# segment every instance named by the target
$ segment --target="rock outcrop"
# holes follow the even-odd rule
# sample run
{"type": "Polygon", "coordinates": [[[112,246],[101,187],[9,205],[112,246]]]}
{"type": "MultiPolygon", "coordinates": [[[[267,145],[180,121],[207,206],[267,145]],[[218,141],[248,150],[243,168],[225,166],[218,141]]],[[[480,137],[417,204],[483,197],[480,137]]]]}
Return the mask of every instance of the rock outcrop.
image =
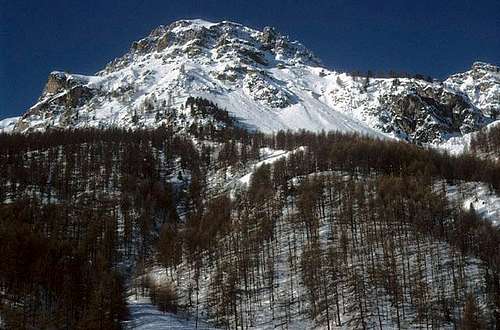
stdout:
{"type": "Polygon", "coordinates": [[[358,77],[329,70],[303,45],[282,35],[272,27],[265,27],[261,32],[233,22],[213,23],[201,20],[180,20],[169,25],[156,27],[147,37],[133,43],[128,52],[110,63],[93,77],[57,72],[51,73],[40,99],[17,121],[14,131],[22,132],[51,127],[59,128],[97,126],[152,127],[169,124],[175,116],[165,114],[173,112],[189,124],[189,113],[181,108],[189,96],[206,98],[226,109],[245,127],[270,132],[282,129],[334,130],[400,138],[417,143],[435,143],[476,130],[494,119],[500,108],[500,69],[495,65],[477,62],[469,71],[453,75],[443,82],[404,78],[376,78],[358,77]]]}

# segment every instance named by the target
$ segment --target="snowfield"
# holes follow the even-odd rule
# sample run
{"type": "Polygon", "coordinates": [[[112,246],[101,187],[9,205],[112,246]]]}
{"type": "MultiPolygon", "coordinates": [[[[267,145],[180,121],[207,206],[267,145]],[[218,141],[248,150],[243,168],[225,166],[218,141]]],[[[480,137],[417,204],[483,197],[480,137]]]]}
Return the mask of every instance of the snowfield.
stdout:
{"type": "Polygon", "coordinates": [[[9,117],[11,118],[7,118],[0,120],[0,133],[9,133],[13,130],[16,123],[21,117],[9,117]]]}
{"type": "Polygon", "coordinates": [[[199,321],[198,324],[194,320],[180,316],[176,314],[160,312],[156,307],[157,306],[152,305],[150,299],[146,297],[136,297],[131,296],[128,301],[128,305],[130,316],[130,320],[124,324],[125,329],[148,330],[170,330],[168,329],[185,330],[197,329],[204,330],[215,330],[217,329],[199,321]]]}
{"type": "MultiPolygon", "coordinates": [[[[452,137],[448,139],[448,140],[444,142],[439,144],[435,144],[431,145],[432,147],[446,151],[453,155],[458,155],[466,152],[470,149],[470,145],[471,139],[474,136],[475,132],[470,133],[462,135],[464,136],[452,137]]],[[[496,120],[482,129],[488,129],[500,125],[500,120],[496,120]]]]}

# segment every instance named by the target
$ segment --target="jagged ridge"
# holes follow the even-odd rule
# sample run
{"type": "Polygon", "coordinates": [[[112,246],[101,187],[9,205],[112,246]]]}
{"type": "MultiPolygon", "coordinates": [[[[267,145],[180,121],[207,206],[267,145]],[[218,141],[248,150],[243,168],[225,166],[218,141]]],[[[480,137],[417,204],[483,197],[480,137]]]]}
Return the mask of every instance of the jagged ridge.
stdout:
{"type": "Polygon", "coordinates": [[[16,124],[14,130],[20,132],[49,128],[86,127],[154,127],[164,124],[168,125],[179,119],[155,114],[174,111],[189,125],[192,121],[183,107],[188,96],[204,97],[227,109],[242,126],[266,132],[289,129],[354,131],[375,136],[392,136],[419,143],[438,142],[476,130],[492,121],[499,108],[499,68],[491,64],[475,63],[470,71],[452,76],[442,83],[408,78],[380,78],[358,77],[329,70],[321,66],[320,61],[305,47],[269,27],[259,31],[231,22],[212,23],[201,20],[182,20],[155,29],[145,38],[133,43],[129,52],[110,63],[93,77],[56,72],[51,73],[38,103],[31,107],[16,124]]]}

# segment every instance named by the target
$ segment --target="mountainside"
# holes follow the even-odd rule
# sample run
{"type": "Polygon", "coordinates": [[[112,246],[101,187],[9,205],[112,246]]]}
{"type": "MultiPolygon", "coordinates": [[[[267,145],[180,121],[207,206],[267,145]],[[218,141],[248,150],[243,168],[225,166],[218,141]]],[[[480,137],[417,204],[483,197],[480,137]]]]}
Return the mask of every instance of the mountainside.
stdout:
{"type": "Polygon", "coordinates": [[[307,48],[270,28],[259,31],[231,22],[212,23],[200,20],[184,20],[156,28],[149,36],[132,44],[131,50],[92,76],[52,72],[38,101],[21,117],[0,120],[0,329],[476,329],[500,329],[500,120],[500,68],[476,61],[470,70],[438,81],[418,75],[389,74],[392,78],[334,72],[324,67],[307,48]]]}
{"type": "Polygon", "coordinates": [[[207,98],[226,110],[242,127],[263,132],[273,132],[286,129],[329,130],[361,133],[379,137],[386,136],[395,137],[418,143],[436,143],[474,131],[493,121],[500,108],[500,69],[492,64],[475,63],[470,71],[451,76],[443,82],[409,78],[379,78],[355,76],[328,70],[307,48],[269,27],[259,31],[231,22],[212,23],[201,20],[182,20],[155,29],[145,38],[133,43],[129,52],[113,61],[94,76],[52,72],[38,101],[15,123],[14,132],[25,132],[49,128],[112,127],[138,128],[166,126],[182,121],[185,128],[194,122],[185,106],[188,96],[207,98]]]}
{"type": "Polygon", "coordinates": [[[200,138],[198,129],[179,132],[164,127],[152,130],[88,129],[58,130],[29,134],[0,134],[0,284],[0,329],[191,329],[195,328],[248,329],[496,329],[500,323],[500,231],[498,218],[500,202],[500,164],[466,154],[455,156],[389,139],[383,140],[338,133],[282,132],[272,136],[233,129],[222,111],[205,101],[191,98],[186,104],[197,121],[204,112],[226,126],[200,138]]]}

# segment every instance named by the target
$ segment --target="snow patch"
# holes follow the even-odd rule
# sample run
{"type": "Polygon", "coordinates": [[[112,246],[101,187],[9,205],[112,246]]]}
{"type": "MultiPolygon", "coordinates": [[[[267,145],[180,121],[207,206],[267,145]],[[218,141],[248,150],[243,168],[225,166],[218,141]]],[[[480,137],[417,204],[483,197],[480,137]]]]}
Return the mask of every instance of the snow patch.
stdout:
{"type": "Polygon", "coordinates": [[[476,213],[484,219],[491,221],[492,224],[496,226],[500,226],[500,198],[487,184],[479,182],[464,182],[454,185],[447,184],[446,191],[447,198],[451,201],[459,203],[464,210],[470,210],[472,206],[476,213]]]}
{"type": "Polygon", "coordinates": [[[167,329],[188,330],[192,329],[209,330],[216,329],[202,322],[193,320],[188,317],[159,311],[151,302],[149,298],[139,296],[139,297],[131,296],[128,301],[128,306],[130,315],[130,319],[123,324],[126,329],[147,330],[167,329]]]}
{"type": "Polygon", "coordinates": [[[271,164],[283,158],[289,157],[289,155],[298,151],[304,151],[306,147],[300,147],[291,151],[279,150],[275,150],[268,148],[262,148],[261,153],[264,159],[258,162],[253,166],[251,171],[237,180],[242,184],[249,185],[252,174],[261,166],[265,164],[271,164]]]}
{"type": "Polygon", "coordinates": [[[16,123],[21,117],[9,117],[11,118],[6,118],[2,120],[0,120],[0,133],[9,133],[13,130],[16,123]]]}

